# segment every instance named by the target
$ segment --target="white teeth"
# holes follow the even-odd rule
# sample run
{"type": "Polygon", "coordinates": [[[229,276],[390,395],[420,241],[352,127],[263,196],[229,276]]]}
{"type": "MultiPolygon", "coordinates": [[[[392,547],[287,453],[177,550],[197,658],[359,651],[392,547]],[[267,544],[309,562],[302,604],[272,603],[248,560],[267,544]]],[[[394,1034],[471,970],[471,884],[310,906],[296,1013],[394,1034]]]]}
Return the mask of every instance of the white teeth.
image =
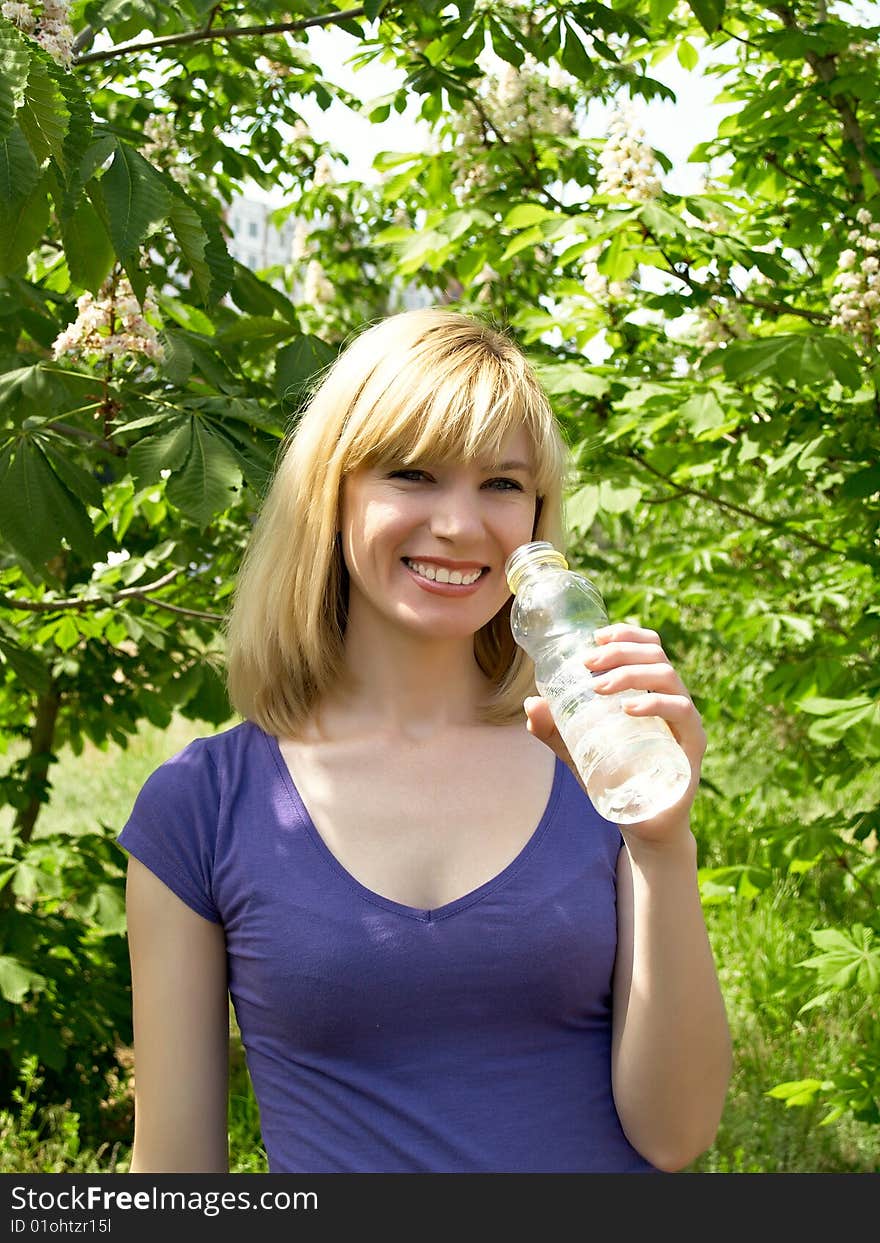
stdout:
{"type": "Polygon", "coordinates": [[[482,571],[463,572],[456,570],[451,571],[444,567],[437,567],[405,559],[407,565],[422,577],[432,581],[457,585],[469,585],[475,582],[481,575],[482,571]]]}

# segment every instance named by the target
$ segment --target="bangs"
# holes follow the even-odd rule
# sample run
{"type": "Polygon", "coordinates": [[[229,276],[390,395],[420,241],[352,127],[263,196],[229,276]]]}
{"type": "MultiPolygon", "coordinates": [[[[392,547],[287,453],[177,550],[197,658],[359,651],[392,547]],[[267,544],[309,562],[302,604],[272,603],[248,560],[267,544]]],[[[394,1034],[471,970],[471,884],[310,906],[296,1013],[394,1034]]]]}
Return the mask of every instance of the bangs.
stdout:
{"type": "Polygon", "coordinates": [[[419,464],[479,460],[490,464],[497,459],[504,437],[523,428],[532,445],[532,470],[538,492],[550,490],[563,468],[562,448],[549,402],[519,358],[501,358],[482,348],[456,351],[439,366],[437,358],[416,357],[390,377],[374,374],[360,392],[340,442],[342,474],[393,462],[405,466],[419,464]]]}

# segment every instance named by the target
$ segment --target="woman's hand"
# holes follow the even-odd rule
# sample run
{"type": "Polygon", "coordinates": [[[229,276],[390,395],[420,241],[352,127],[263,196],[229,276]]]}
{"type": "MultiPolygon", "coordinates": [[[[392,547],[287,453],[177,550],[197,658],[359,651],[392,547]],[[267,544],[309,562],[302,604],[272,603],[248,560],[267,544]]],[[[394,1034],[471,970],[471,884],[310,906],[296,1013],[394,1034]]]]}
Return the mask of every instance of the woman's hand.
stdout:
{"type": "MultiPolygon", "coordinates": [[[[596,646],[585,657],[585,665],[594,675],[593,687],[597,694],[609,694],[632,689],[653,692],[640,700],[626,702],[624,709],[631,716],[658,716],[666,722],[685,753],[691,767],[691,781],[679,801],[655,818],[620,827],[625,837],[657,842],[676,837],[689,829],[689,815],[699,783],[701,765],[706,746],[706,736],[700,716],[686,688],[664,652],[659,635],[654,630],[618,623],[595,631],[596,646]]],[[[584,788],[567,748],[553,721],[547,701],[540,697],[531,697],[524,702],[529,732],[550,747],[566,764],[584,788]]]]}

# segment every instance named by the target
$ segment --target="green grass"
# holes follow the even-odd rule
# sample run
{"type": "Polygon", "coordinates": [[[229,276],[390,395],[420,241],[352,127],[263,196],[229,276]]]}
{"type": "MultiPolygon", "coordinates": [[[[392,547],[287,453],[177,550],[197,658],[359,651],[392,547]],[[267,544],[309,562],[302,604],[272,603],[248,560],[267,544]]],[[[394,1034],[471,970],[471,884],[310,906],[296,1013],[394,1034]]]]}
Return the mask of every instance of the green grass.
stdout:
{"type": "MultiPolygon", "coordinates": [[[[775,1083],[820,1074],[822,1066],[841,1059],[849,1032],[846,1012],[797,1014],[804,997],[792,996],[793,964],[802,958],[813,908],[799,899],[795,882],[788,881],[751,899],[707,907],[706,916],[734,1039],[734,1073],[716,1144],[689,1168],[695,1172],[879,1172],[877,1128],[845,1118],[828,1127],[819,1126],[825,1111],[821,1105],[790,1108],[766,1094],[775,1083]]],[[[53,796],[38,822],[38,833],[94,831],[100,827],[113,836],[123,825],[140,786],[152,770],[196,736],[216,732],[214,727],[180,718],[166,731],[146,725],[127,749],[87,747],[80,757],[63,754],[53,772],[53,796]]],[[[36,1065],[29,1067],[12,1106],[0,1112],[0,1172],[125,1172],[130,1155],[131,1083],[120,1083],[114,1108],[128,1109],[129,1140],[110,1145],[81,1136],[78,1117],[60,1101],[39,1108],[34,1102],[40,1085],[36,1065]]],[[[265,1172],[268,1166],[260,1137],[258,1112],[233,1016],[232,1032],[229,1127],[231,1172],[265,1172]]]]}

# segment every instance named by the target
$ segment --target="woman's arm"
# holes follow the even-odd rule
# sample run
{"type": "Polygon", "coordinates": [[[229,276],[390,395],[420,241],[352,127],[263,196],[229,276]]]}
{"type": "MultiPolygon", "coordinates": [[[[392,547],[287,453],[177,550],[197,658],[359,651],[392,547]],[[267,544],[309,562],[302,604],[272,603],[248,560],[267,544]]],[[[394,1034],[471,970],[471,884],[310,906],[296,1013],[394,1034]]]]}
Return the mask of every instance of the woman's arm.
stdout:
{"type": "Polygon", "coordinates": [[[224,929],[196,914],[135,857],[128,857],[126,904],[132,980],[135,1054],[135,1131],[130,1173],[189,1172],[228,1172],[228,1086],[229,1016],[224,929]]]}
{"type": "Polygon", "coordinates": [[[618,866],[618,945],[613,984],[612,1080],[616,1107],[627,1138],[644,1157],[663,1171],[676,1171],[687,1165],[713,1144],[726,1098],[731,1068],[731,1046],[725,1010],[703,916],[697,881],[696,843],[685,822],[680,837],[647,844],[635,839],[620,850],[618,866]]]}
{"type": "MultiPolygon", "coordinates": [[[[596,631],[597,646],[585,658],[597,695],[635,689],[653,692],[624,709],[633,716],[660,716],[666,721],[687,756],[692,771],[689,787],[677,804],[652,819],[620,826],[626,847],[619,852],[617,881],[618,941],[612,996],[612,1080],[616,1108],[628,1140],[649,1162],[666,1171],[680,1170],[712,1145],[721,1116],[731,1073],[731,1044],[726,1015],[701,906],[697,877],[696,843],[690,828],[690,810],[697,792],[706,739],[700,716],[654,631],[618,623],[596,631]]],[[[543,699],[526,700],[529,731],[546,743],[578,774],[543,699]]]]}

